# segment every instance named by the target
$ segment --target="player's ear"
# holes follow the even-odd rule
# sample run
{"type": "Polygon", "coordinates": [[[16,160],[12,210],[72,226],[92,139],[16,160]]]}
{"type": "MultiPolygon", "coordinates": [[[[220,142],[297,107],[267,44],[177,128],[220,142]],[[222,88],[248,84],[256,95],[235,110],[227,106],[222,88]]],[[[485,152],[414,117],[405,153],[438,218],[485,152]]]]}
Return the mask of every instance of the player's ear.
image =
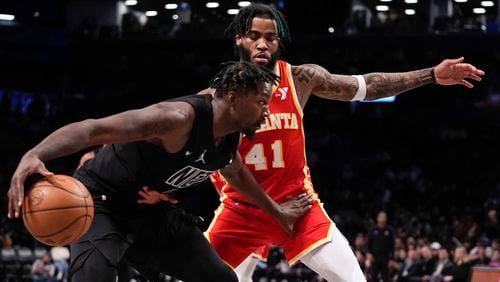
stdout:
{"type": "Polygon", "coordinates": [[[230,90],[226,95],[226,99],[231,103],[236,103],[238,99],[238,95],[237,94],[234,90],[230,90]]]}
{"type": "Polygon", "coordinates": [[[243,38],[242,37],[240,34],[237,34],[235,37],[235,42],[237,46],[240,46],[242,43],[243,38]]]}

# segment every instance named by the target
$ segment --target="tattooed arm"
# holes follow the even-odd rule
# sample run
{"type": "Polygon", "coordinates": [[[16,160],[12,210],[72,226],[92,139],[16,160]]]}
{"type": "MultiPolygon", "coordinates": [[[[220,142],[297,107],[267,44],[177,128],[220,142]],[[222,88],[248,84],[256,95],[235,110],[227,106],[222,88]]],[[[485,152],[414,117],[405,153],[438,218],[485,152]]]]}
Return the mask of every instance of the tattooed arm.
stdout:
{"type": "MultiPolygon", "coordinates": [[[[485,72],[469,64],[463,63],[463,57],[458,59],[446,59],[434,68],[428,68],[414,71],[398,73],[371,73],[363,75],[366,82],[367,90],[367,94],[365,100],[371,100],[396,95],[421,86],[435,82],[441,85],[448,85],[461,84],[469,88],[474,87],[467,79],[471,79],[477,81],[481,81],[481,77],[485,72]],[[433,77],[433,70],[435,79],[433,77]]],[[[331,74],[321,66],[312,64],[306,64],[298,66],[292,66],[292,74],[302,108],[304,107],[310,93],[323,98],[335,100],[350,101],[355,95],[358,89],[358,80],[352,76],[331,74]]]]}
{"type": "Polygon", "coordinates": [[[303,109],[311,93],[320,97],[333,100],[351,101],[357,91],[358,85],[356,78],[348,75],[337,75],[331,74],[321,66],[312,64],[306,64],[298,66],[292,66],[292,74],[300,104],[303,109]]]}

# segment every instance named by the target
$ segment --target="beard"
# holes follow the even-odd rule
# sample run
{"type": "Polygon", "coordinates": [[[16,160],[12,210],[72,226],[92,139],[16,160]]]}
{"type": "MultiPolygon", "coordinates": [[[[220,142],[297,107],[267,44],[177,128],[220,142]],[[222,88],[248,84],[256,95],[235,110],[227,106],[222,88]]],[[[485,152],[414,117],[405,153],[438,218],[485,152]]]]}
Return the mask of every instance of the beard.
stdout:
{"type": "MultiPolygon", "coordinates": [[[[251,62],[251,52],[241,44],[239,46],[237,45],[238,52],[239,54],[240,60],[251,62]]],[[[271,57],[269,61],[264,67],[273,71],[276,64],[276,63],[280,56],[280,51],[278,48],[275,53],[271,54],[271,57]]]]}

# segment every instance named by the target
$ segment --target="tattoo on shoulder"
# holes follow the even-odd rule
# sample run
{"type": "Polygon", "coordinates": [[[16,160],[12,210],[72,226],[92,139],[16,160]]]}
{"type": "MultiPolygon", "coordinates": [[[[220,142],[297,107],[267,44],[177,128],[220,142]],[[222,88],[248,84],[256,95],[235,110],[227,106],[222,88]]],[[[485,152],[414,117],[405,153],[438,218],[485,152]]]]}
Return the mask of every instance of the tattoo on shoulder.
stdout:
{"type": "Polygon", "coordinates": [[[292,69],[292,72],[293,76],[297,78],[299,82],[307,84],[309,84],[312,79],[314,78],[315,74],[316,71],[311,67],[305,67],[299,66],[301,67],[296,67],[292,69]]]}

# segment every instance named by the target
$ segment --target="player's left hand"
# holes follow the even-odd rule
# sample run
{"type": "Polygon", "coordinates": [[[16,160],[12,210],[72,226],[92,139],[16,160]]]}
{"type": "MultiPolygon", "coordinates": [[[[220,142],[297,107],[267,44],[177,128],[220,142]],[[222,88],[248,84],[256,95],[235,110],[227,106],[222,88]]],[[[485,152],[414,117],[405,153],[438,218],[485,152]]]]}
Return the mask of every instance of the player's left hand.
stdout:
{"type": "Polygon", "coordinates": [[[142,190],[138,190],[138,194],[143,198],[136,201],[140,204],[147,204],[152,205],[157,204],[162,201],[166,201],[171,203],[173,204],[177,204],[178,200],[172,195],[161,193],[155,190],[150,189],[148,186],[143,186],[142,190]]]}
{"type": "Polygon", "coordinates": [[[466,79],[471,79],[479,82],[483,78],[481,78],[485,73],[484,71],[479,69],[472,65],[467,63],[463,63],[465,57],[461,57],[456,59],[447,59],[443,60],[440,64],[434,67],[434,73],[437,84],[444,85],[452,85],[461,84],[469,88],[474,88],[473,84],[466,79]]]}
{"type": "Polygon", "coordinates": [[[282,220],[280,220],[280,223],[287,232],[292,235],[294,234],[293,227],[296,221],[300,218],[307,212],[309,211],[312,206],[313,196],[310,194],[303,193],[294,198],[280,204],[280,207],[282,216],[282,220]]]}
{"type": "Polygon", "coordinates": [[[32,153],[28,152],[22,158],[12,177],[9,191],[8,192],[8,218],[19,218],[23,202],[24,196],[24,183],[29,176],[36,173],[40,174],[45,177],[49,177],[55,175],[48,170],[38,156],[32,153]]]}

